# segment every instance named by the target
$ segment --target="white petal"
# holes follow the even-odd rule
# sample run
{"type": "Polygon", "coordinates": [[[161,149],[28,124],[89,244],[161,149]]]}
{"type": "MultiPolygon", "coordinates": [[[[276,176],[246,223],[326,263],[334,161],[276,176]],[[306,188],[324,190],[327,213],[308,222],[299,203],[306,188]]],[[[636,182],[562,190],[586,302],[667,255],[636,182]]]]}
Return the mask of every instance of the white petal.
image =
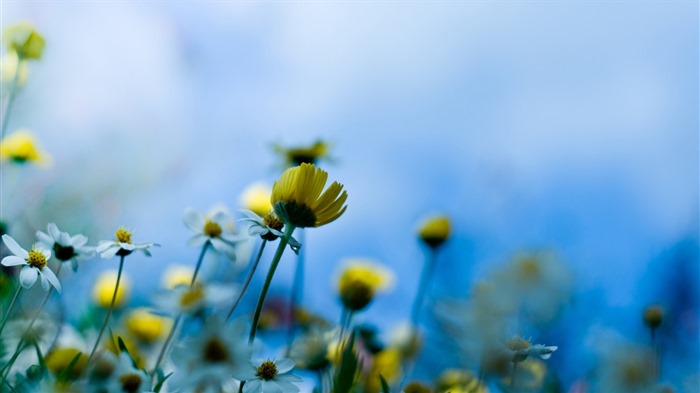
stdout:
{"type": "Polygon", "coordinates": [[[262,392],[263,387],[261,381],[258,379],[251,379],[253,380],[248,380],[244,386],[243,387],[243,393],[258,393],[262,392]]]}
{"type": "Polygon", "coordinates": [[[301,382],[304,380],[303,379],[295,375],[291,374],[280,374],[275,377],[275,380],[279,381],[292,382],[301,382]]]}
{"type": "Polygon", "coordinates": [[[52,254],[50,250],[40,247],[35,247],[35,250],[43,254],[43,255],[47,261],[51,258],[52,254]]]}
{"type": "Polygon", "coordinates": [[[282,381],[275,378],[272,382],[277,385],[278,392],[281,393],[295,393],[301,391],[298,387],[291,383],[286,381],[282,381]]]}
{"type": "Polygon", "coordinates": [[[121,243],[118,243],[121,248],[128,251],[133,251],[136,247],[136,245],[129,243],[125,243],[119,242],[121,243]]]}
{"type": "Polygon", "coordinates": [[[28,258],[28,252],[18,245],[16,241],[11,237],[6,234],[2,236],[3,240],[8,249],[15,255],[21,258],[26,259],[28,258]]]}
{"type": "Polygon", "coordinates": [[[55,240],[59,240],[61,233],[55,223],[50,223],[47,225],[47,229],[50,236],[55,240]]]}
{"type": "Polygon", "coordinates": [[[116,245],[116,243],[112,241],[101,241],[97,247],[95,248],[96,252],[101,253],[103,252],[112,246],[116,245]]]}
{"type": "Polygon", "coordinates": [[[67,232],[62,232],[59,237],[57,241],[60,244],[66,246],[71,244],[71,239],[67,232]]]}
{"type": "Polygon", "coordinates": [[[248,230],[248,234],[251,236],[258,236],[266,233],[270,231],[266,228],[267,227],[256,225],[251,225],[248,230]]]}
{"type": "Polygon", "coordinates": [[[59,294],[62,290],[61,285],[58,279],[54,273],[50,268],[46,267],[44,267],[41,271],[42,278],[44,278],[56,289],[59,294]]]}
{"type": "Polygon", "coordinates": [[[218,224],[222,227],[227,225],[230,220],[228,213],[222,210],[217,210],[210,218],[210,220],[218,224]]]}
{"type": "Polygon", "coordinates": [[[38,269],[37,269],[28,265],[23,267],[20,273],[19,278],[21,285],[25,288],[31,288],[36,281],[39,273],[38,269]]]}
{"type": "Polygon", "coordinates": [[[238,221],[247,220],[258,221],[262,221],[262,219],[259,215],[252,211],[247,209],[239,209],[239,211],[247,216],[248,217],[240,220],[238,221]]]}
{"type": "Polygon", "coordinates": [[[1,264],[5,266],[12,266],[23,265],[27,264],[26,260],[16,256],[12,255],[13,256],[8,256],[2,259],[2,260],[1,264]]]}
{"type": "Polygon", "coordinates": [[[286,358],[281,358],[283,359],[276,360],[275,363],[279,374],[282,374],[287,372],[291,370],[295,367],[295,364],[293,360],[286,358]]]}
{"type": "Polygon", "coordinates": [[[87,237],[81,234],[77,234],[70,239],[70,243],[75,247],[81,247],[85,245],[87,243],[88,239],[87,237]]]}
{"type": "Polygon", "coordinates": [[[103,259],[110,259],[114,257],[121,248],[118,244],[113,244],[107,248],[103,251],[100,254],[103,259]]]}
{"type": "Polygon", "coordinates": [[[37,230],[36,235],[37,239],[42,243],[48,247],[52,247],[54,243],[54,240],[47,234],[43,232],[37,230]]]}
{"type": "Polygon", "coordinates": [[[195,232],[202,232],[204,225],[204,219],[201,214],[200,214],[191,208],[185,209],[183,221],[187,228],[195,232]]]}
{"type": "Polygon", "coordinates": [[[201,233],[194,236],[188,240],[187,245],[191,247],[197,247],[203,245],[208,239],[209,241],[209,237],[201,233]]]}
{"type": "Polygon", "coordinates": [[[216,238],[210,240],[215,249],[225,255],[231,260],[235,260],[236,256],[236,251],[234,247],[228,243],[216,238]]]}

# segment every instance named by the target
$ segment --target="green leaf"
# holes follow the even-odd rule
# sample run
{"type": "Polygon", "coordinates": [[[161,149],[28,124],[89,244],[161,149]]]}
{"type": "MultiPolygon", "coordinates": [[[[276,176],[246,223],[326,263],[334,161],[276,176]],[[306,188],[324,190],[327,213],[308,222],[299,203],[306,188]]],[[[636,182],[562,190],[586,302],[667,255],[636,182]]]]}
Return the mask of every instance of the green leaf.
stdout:
{"type": "Polygon", "coordinates": [[[78,352],[71,361],[65,369],[61,371],[61,373],[57,376],[57,380],[60,381],[69,381],[71,378],[71,374],[73,370],[78,362],[82,354],[82,352],[78,352]]]}
{"type": "Polygon", "coordinates": [[[354,385],[356,376],[358,369],[358,360],[353,350],[355,337],[354,332],[350,335],[348,342],[341,355],[341,362],[334,382],[333,393],[349,393],[352,389],[354,385]]]}
{"type": "Polygon", "coordinates": [[[385,378],[380,374],[378,374],[378,377],[381,383],[382,391],[384,393],[391,393],[389,386],[385,378]]]}
{"type": "Polygon", "coordinates": [[[163,385],[168,378],[173,374],[172,372],[165,376],[163,376],[163,371],[159,368],[157,371],[158,377],[157,381],[158,381],[154,389],[154,392],[158,393],[162,389],[163,385]]]}

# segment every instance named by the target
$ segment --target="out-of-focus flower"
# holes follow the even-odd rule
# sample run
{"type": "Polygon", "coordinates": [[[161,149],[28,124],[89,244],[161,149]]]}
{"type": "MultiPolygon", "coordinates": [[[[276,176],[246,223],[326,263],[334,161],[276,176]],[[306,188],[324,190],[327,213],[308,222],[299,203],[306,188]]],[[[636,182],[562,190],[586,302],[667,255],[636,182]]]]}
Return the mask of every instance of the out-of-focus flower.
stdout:
{"type": "Polygon", "coordinates": [[[67,347],[58,347],[51,350],[45,357],[46,367],[52,372],[57,375],[63,372],[77,356],[77,359],[69,375],[73,378],[78,378],[84,370],[87,364],[88,356],[77,348],[67,347]]]}
{"type": "Polygon", "coordinates": [[[409,383],[404,387],[403,392],[404,393],[433,393],[433,390],[427,385],[423,383],[416,381],[414,381],[409,383]]]}
{"type": "Polygon", "coordinates": [[[116,369],[113,373],[107,386],[107,393],[142,392],[151,391],[151,378],[142,370],[135,367],[131,358],[128,353],[124,352],[119,354],[119,358],[116,369]]]}
{"type": "Polygon", "coordinates": [[[363,309],[371,302],[374,297],[375,293],[388,289],[393,285],[394,279],[394,274],[386,268],[373,262],[366,260],[350,260],[345,263],[345,266],[338,280],[338,291],[341,302],[348,310],[358,311],[363,309]]]}
{"type": "Polygon", "coordinates": [[[171,315],[179,315],[181,314],[192,315],[208,307],[216,308],[225,304],[233,297],[237,290],[237,288],[227,285],[222,285],[211,283],[196,282],[192,287],[189,283],[178,285],[172,289],[158,293],[155,298],[155,303],[159,311],[171,315]]]}
{"type": "Polygon", "coordinates": [[[36,30],[33,26],[27,23],[19,23],[7,27],[3,32],[4,42],[10,50],[15,51],[20,59],[37,60],[41,58],[45,44],[45,40],[36,30]]]}
{"type": "Polygon", "coordinates": [[[286,224],[296,227],[318,227],[329,223],[340,217],[346,210],[345,202],[347,198],[347,192],[343,190],[343,185],[335,181],[323,192],[329,174],[311,164],[302,164],[299,166],[287,169],[274,184],[272,192],[271,201],[275,212],[286,224]]]}
{"type": "Polygon", "coordinates": [[[161,317],[150,312],[149,309],[141,307],[131,310],[127,316],[125,322],[125,328],[130,335],[140,341],[146,343],[152,343],[162,338],[170,329],[172,322],[169,318],[161,317]]]}
{"type": "Polygon", "coordinates": [[[432,248],[436,248],[443,244],[448,238],[451,232],[451,227],[449,218],[444,215],[435,215],[424,220],[419,226],[418,235],[421,240],[427,245],[432,248]]]}
{"type": "Polygon", "coordinates": [[[651,329],[654,329],[660,326],[662,322],[664,313],[663,308],[659,305],[650,305],[644,309],[643,314],[643,323],[651,329]]]}
{"type": "Polygon", "coordinates": [[[17,163],[34,163],[40,166],[48,166],[51,162],[51,157],[40,148],[33,134],[28,130],[19,130],[7,136],[0,141],[0,159],[7,160],[17,163]]]}
{"type": "Polygon", "coordinates": [[[5,234],[2,238],[7,248],[15,255],[7,256],[1,260],[1,264],[5,266],[15,266],[24,265],[20,271],[19,280],[22,287],[29,288],[33,286],[39,277],[41,278],[41,284],[44,290],[49,290],[51,285],[61,294],[61,285],[56,276],[47,265],[48,261],[51,257],[51,251],[42,248],[34,246],[31,251],[27,251],[18,245],[16,241],[10,236],[5,234]]]}
{"type": "Polygon", "coordinates": [[[365,391],[375,393],[381,391],[381,384],[378,375],[381,375],[390,385],[400,380],[402,373],[402,359],[400,351],[396,348],[388,347],[376,354],[373,358],[370,372],[365,381],[365,391]]]}
{"type": "Polygon", "coordinates": [[[10,51],[3,54],[0,60],[0,81],[7,86],[11,86],[14,80],[16,71],[20,73],[17,76],[17,86],[22,86],[26,81],[28,73],[28,66],[26,62],[20,62],[16,52],[10,51]]]}
{"type": "Polygon", "coordinates": [[[163,275],[162,283],[164,287],[168,289],[172,289],[180,285],[185,285],[189,286],[191,282],[194,273],[194,269],[190,266],[182,265],[172,265],[168,266],[163,275]]]}
{"type": "Polygon", "coordinates": [[[115,241],[100,241],[95,251],[100,254],[103,259],[110,259],[116,255],[123,256],[127,256],[136,250],[142,251],[145,255],[150,257],[151,255],[149,248],[154,246],[158,246],[158,244],[150,242],[137,244],[132,243],[132,233],[122,226],[115,232],[115,241]]]}
{"type": "MultiPolygon", "coordinates": [[[[274,211],[270,211],[261,217],[255,212],[248,210],[240,210],[247,216],[240,221],[247,221],[251,223],[248,230],[249,236],[259,236],[263,239],[270,241],[273,241],[282,236],[283,234],[281,230],[285,224],[276,215],[274,211]]],[[[302,245],[295,238],[291,237],[288,242],[291,249],[292,249],[297,255],[302,245]]]]}
{"type": "Polygon", "coordinates": [[[419,353],[423,344],[422,338],[418,329],[408,322],[407,323],[403,323],[397,326],[392,333],[391,346],[399,349],[403,358],[406,359],[414,359],[419,353]]]}
{"type": "Polygon", "coordinates": [[[311,329],[303,335],[295,340],[292,345],[290,351],[290,356],[295,362],[299,368],[314,370],[320,370],[326,367],[329,363],[329,352],[335,356],[335,352],[330,352],[329,348],[333,342],[337,339],[339,332],[337,329],[311,329]]]}
{"type": "Polygon", "coordinates": [[[526,253],[518,255],[500,270],[496,271],[491,280],[499,289],[502,296],[509,298],[535,322],[548,322],[556,316],[561,307],[569,301],[573,290],[573,276],[569,269],[554,254],[542,252],[526,253]]]}
{"type": "Polygon", "coordinates": [[[597,369],[597,381],[594,392],[607,393],[649,393],[657,391],[657,378],[658,372],[654,352],[646,347],[626,342],[614,342],[599,348],[599,363],[597,369]]]}
{"type": "MultiPolygon", "coordinates": [[[[102,308],[109,308],[115,288],[118,272],[115,270],[107,270],[100,274],[95,282],[92,290],[93,300],[96,305],[102,308]]],[[[126,274],[123,274],[119,287],[117,291],[114,303],[114,308],[121,308],[129,298],[131,285],[130,280],[126,274]]]]}
{"type": "Polygon", "coordinates": [[[178,370],[169,381],[169,386],[173,387],[180,391],[189,392],[214,390],[219,391],[224,386],[232,382],[232,375],[237,375],[245,372],[250,366],[248,347],[244,338],[246,328],[244,324],[225,325],[224,321],[214,318],[207,318],[204,328],[197,336],[187,338],[173,349],[172,354],[173,362],[178,370]]]}
{"type": "Polygon", "coordinates": [[[47,224],[47,232],[36,231],[36,235],[40,243],[49,249],[53,250],[55,257],[62,262],[70,262],[73,270],[77,272],[78,262],[86,259],[92,256],[94,252],[94,248],[86,245],[88,238],[81,234],[71,236],[65,232],[61,232],[54,223],[47,224]]]}
{"type": "Polygon", "coordinates": [[[260,216],[263,216],[272,210],[272,206],[270,202],[270,198],[272,190],[268,185],[261,182],[256,182],[246,188],[241,195],[240,199],[240,203],[244,208],[253,212],[260,216]]]}
{"type": "Polygon", "coordinates": [[[535,355],[540,357],[543,359],[549,359],[554,351],[558,350],[558,346],[547,346],[540,344],[531,345],[531,343],[521,337],[514,337],[508,341],[506,345],[508,349],[512,354],[512,362],[521,362],[531,355],[535,355]]]}
{"type": "Polygon", "coordinates": [[[453,369],[447,369],[440,375],[436,381],[436,393],[443,393],[447,392],[462,393],[472,392],[477,393],[488,393],[488,388],[480,382],[476,376],[467,370],[453,369]]]}
{"type": "Polygon", "coordinates": [[[297,166],[303,164],[317,164],[319,160],[328,158],[329,144],[321,140],[318,140],[311,145],[307,146],[301,146],[286,148],[276,144],[273,146],[276,152],[282,156],[285,162],[286,166],[297,166]]]}
{"type": "Polygon", "coordinates": [[[256,360],[249,362],[250,366],[240,372],[233,374],[234,378],[246,382],[243,388],[243,393],[261,393],[274,392],[295,393],[301,390],[292,382],[302,382],[302,379],[295,375],[288,373],[294,368],[295,364],[291,359],[282,358],[271,360],[256,360]]]}
{"type": "Polygon", "coordinates": [[[212,245],[215,250],[227,256],[230,260],[235,260],[236,256],[236,252],[235,243],[242,241],[243,239],[235,235],[233,224],[233,220],[231,216],[224,208],[216,207],[204,216],[190,208],[186,209],[184,216],[184,223],[195,235],[188,240],[188,245],[194,247],[198,247],[208,242],[212,245]]]}
{"type": "MultiPolygon", "coordinates": [[[[541,392],[546,374],[547,374],[547,368],[544,362],[538,359],[528,358],[528,359],[518,363],[515,375],[515,379],[518,392],[541,392]]],[[[507,386],[511,385],[512,372],[506,374],[502,379],[503,384],[507,386]]]]}

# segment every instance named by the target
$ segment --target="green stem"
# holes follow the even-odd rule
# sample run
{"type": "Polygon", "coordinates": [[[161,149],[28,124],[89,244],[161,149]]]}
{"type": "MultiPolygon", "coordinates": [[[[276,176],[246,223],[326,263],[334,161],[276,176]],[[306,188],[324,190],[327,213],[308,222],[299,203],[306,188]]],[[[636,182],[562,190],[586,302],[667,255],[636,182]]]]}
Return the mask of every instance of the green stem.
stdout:
{"type": "Polygon", "coordinates": [[[89,364],[93,357],[97,349],[106,328],[108,324],[111,314],[113,310],[118,291],[119,286],[122,274],[125,256],[121,254],[120,259],[120,263],[116,282],[110,305],[107,314],[97,338],[97,339],[88,358],[87,364],[89,364]]]}
{"type": "Polygon", "coordinates": [[[4,115],[2,121],[2,127],[0,133],[0,139],[4,138],[5,133],[7,128],[9,117],[14,100],[16,95],[20,72],[23,61],[18,54],[17,66],[15,70],[8,94],[8,99],[7,104],[5,108],[4,115]]]}
{"type": "Polygon", "coordinates": [[[436,249],[431,248],[426,258],[421,275],[418,288],[412,308],[411,319],[413,326],[418,326],[418,322],[420,317],[420,313],[424,298],[432,276],[434,268],[436,256],[436,249]]]}
{"type": "Polygon", "coordinates": [[[7,322],[8,322],[10,314],[12,310],[15,305],[18,298],[23,287],[19,285],[8,308],[4,319],[2,323],[2,325],[0,325],[0,334],[1,334],[5,327],[7,322]]]}
{"type": "Polygon", "coordinates": [[[294,226],[287,224],[283,235],[280,239],[280,242],[273,258],[257,303],[249,337],[249,346],[253,343],[257,329],[257,327],[266,295],[277,267],[285,250],[289,240],[295,228],[294,226]]]}
{"type": "Polygon", "coordinates": [[[511,377],[511,381],[510,386],[512,391],[515,391],[515,383],[517,370],[518,364],[519,363],[514,361],[513,363],[513,367],[511,377]]]}
{"type": "Polygon", "coordinates": [[[197,261],[194,273],[191,281],[190,286],[191,287],[193,286],[196,280],[199,271],[201,267],[204,256],[210,244],[210,240],[207,240],[204,244],[201,251],[197,261]]]}
{"type": "Polygon", "coordinates": [[[263,239],[255,260],[240,292],[231,307],[227,315],[227,322],[231,317],[234,311],[240,302],[250,283],[251,282],[260,260],[267,242],[267,240],[263,239]]]}
{"type": "MultiPolygon", "coordinates": [[[[289,307],[289,323],[287,335],[287,344],[286,355],[288,358],[294,336],[296,329],[296,310],[301,304],[303,295],[304,281],[304,268],[305,264],[304,251],[307,247],[303,246],[299,251],[294,277],[289,307]]],[[[301,230],[299,234],[300,243],[305,246],[304,230],[301,230]]]]}
{"type": "Polygon", "coordinates": [[[173,323],[172,327],[168,335],[158,356],[154,367],[151,375],[155,375],[164,357],[171,342],[175,335],[177,329],[182,318],[182,314],[179,314],[173,323]]]}

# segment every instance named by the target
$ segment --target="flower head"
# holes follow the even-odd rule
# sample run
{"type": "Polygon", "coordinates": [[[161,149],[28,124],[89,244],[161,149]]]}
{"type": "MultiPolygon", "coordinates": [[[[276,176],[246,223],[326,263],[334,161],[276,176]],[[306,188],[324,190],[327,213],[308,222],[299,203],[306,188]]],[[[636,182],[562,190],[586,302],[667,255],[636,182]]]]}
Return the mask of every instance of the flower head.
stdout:
{"type": "Polygon", "coordinates": [[[36,231],[36,235],[40,243],[47,248],[53,250],[54,256],[62,262],[70,262],[74,271],[77,271],[79,261],[91,257],[94,252],[94,247],[85,246],[88,240],[84,235],[79,234],[72,236],[65,232],[61,232],[54,223],[47,224],[47,232],[36,231]]]}
{"type": "Polygon", "coordinates": [[[169,329],[172,323],[171,319],[155,315],[146,308],[137,308],[130,311],[126,317],[125,326],[126,330],[131,336],[144,343],[152,343],[162,338],[169,329]]]}
{"type": "Polygon", "coordinates": [[[49,155],[40,149],[32,133],[27,130],[19,130],[5,137],[0,143],[0,159],[7,160],[20,164],[29,162],[43,166],[48,165],[51,161],[49,155]]]}
{"type": "Polygon", "coordinates": [[[273,359],[251,361],[249,367],[234,375],[235,378],[247,382],[243,387],[243,393],[289,392],[290,393],[298,392],[301,390],[292,382],[302,382],[301,378],[289,373],[294,367],[295,363],[290,359],[273,359]]]}
{"type": "Polygon", "coordinates": [[[313,164],[302,164],[299,166],[287,169],[275,183],[272,191],[271,202],[275,212],[286,224],[296,227],[318,227],[334,221],[344,213],[347,207],[344,205],[348,195],[340,183],[334,182],[321,194],[325,186],[328,174],[320,168],[316,168],[313,164]]]}
{"type": "Polygon", "coordinates": [[[286,148],[278,145],[274,145],[275,151],[282,156],[287,166],[297,166],[303,164],[317,164],[320,159],[328,158],[329,145],[325,141],[318,140],[311,145],[307,146],[301,146],[286,148]]]}
{"type": "Polygon", "coordinates": [[[364,309],[372,300],[376,292],[388,289],[393,284],[394,276],[391,271],[382,266],[366,260],[350,260],[338,279],[338,291],[340,299],[344,306],[351,310],[356,311],[364,309]]]}
{"type": "Polygon", "coordinates": [[[436,382],[436,392],[441,393],[445,392],[464,393],[468,392],[481,393],[488,393],[488,388],[480,382],[479,378],[467,370],[453,369],[447,369],[439,376],[436,382]]]}
{"type": "Polygon", "coordinates": [[[190,230],[194,232],[194,236],[189,239],[188,245],[195,247],[200,246],[208,242],[214,247],[214,249],[225,255],[231,260],[235,260],[236,256],[236,252],[235,243],[243,240],[236,236],[233,227],[233,221],[229,213],[224,208],[216,208],[207,214],[203,215],[191,209],[186,209],[184,216],[184,223],[190,230]]]}
{"type": "Polygon", "coordinates": [[[643,314],[643,321],[645,325],[652,329],[654,329],[660,326],[662,322],[664,313],[663,308],[659,305],[650,305],[644,309],[643,314]]]}
{"type": "MultiPolygon", "coordinates": [[[[285,224],[277,216],[274,211],[268,211],[265,215],[261,216],[254,212],[249,210],[240,210],[247,216],[240,221],[246,221],[251,222],[248,230],[249,236],[260,236],[263,240],[273,241],[282,236],[283,234],[281,230],[285,224]]],[[[291,236],[288,242],[291,249],[292,249],[297,255],[301,247],[301,243],[291,236]]]]}
{"type": "MultiPolygon", "coordinates": [[[[116,284],[117,276],[118,275],[116,270],[107,270],[100,274],[94,284],[92,291],[93,300],[97,306],[104,308],[109,308],[116,284]]],[[[130,295],[130,289],[131,285],[128,277],[125,273],[121,279],[120,286],[118,287],[114,303],[114,308],[121,308],[128,299],[130,295]]]]}
{"type": "Polygon", "coordinates": [[[30,252],[19,246],[13,238],[5,234],[2,239],[9,250],[13,255],[3,258],[1,264],[5,266],[13,266],[24,265],[20,272],[19,280],[23,288],[29,288],[33,286],[39,277],[41,280],[41,284],[44,290],[48,290],[52,285],[60,294],[61,290],[61,286],[56,276],[47,265],[48,261],[51,257],[51,252],[35,245],[30,252]]]}
{"type": "Polygon", "coordinates": [[[254,212],[258,215],[263,216],[271,210],[272,210],[272,206],[270,202],[271,188],[266,184],[259,182],[255,182],[244,190],[240,198],[241,205],[246,209],[254,212]]]}
{"type": "Polygon", "coordinates": [[[4,30],[4,39],[5,43],[9,49],[15,51],[20,59],[26,59],[37,60],[41,58],[45,44],[45,40],[36,30],[33,26],[27,23],[21,23],[19,24],[11,25],[4,30]]]}
{"type": "Polygon", "coordinates": [[[189,283],[178,285],[166,291],[161,292],[156,295],[155,301],[160,311],[174,315],[186,314],[191,315],[196,313],[207,307],[216,307],[228,302],[234,295],[237,290],[229,285],[222,285],[211,283],[205,283],[197,281],[194,285],[190,286],[189,283]]]}
{"type": "Polygon", "coordinates": [[[419,227],[418,234],[419,238],[427,245],[432,248],[436,248],[443,244],[448,238],[451,232],[451,227],[449,218],[444,215],[437,215],[428,218],[423,221],[419,227]]]}
{"type": "Polygon", "coordinates": [[[120,227],[115,233],[115,241],[101,241],[97,247],[96,252],[100,253],[101,257],[105,259],[109,259],[117,255],[124,257],[129,255],[136,250],[142,251],[145,255],[150,257],[151,255],[149,248],[154,246],[158,246],[158,244],[150,242],[146,243],[134,244],[132,241],[132,233],[124,227],[120,227]]]}
{"type": "Polygon", "coordinates": [[[290,351],[290,356],[299,368],[314,370],[321,370],[329,364],[329,354],[335,354],[336,352],[329,349],[339,335],[339,331],[335,329],[310,328],[306,333],[295,340],[292,345],[290,351]]]}
{"type": "Polygon", "coordinates": [[[519,337],[515,337],[508,341],[506,345],[512,354],[512,362],[520,362],[526,359],[530,355],[536,355],[546,360],[550,358],[553,352],[557,350],[558,346],[547,346],[540,344],[531,345],[529,341],[519,337]]]}
{"type": "Polygon", "coordinates": [[[119,359],[115,370],[112,374],[110,380],[107,385],[107,392],[121,393],[123,392],[128,393],[145,392],[151,390],[151,380],[147,374],[142,370],[135,367],[133,361],[127,352],[120,352],[119,359]]]}

